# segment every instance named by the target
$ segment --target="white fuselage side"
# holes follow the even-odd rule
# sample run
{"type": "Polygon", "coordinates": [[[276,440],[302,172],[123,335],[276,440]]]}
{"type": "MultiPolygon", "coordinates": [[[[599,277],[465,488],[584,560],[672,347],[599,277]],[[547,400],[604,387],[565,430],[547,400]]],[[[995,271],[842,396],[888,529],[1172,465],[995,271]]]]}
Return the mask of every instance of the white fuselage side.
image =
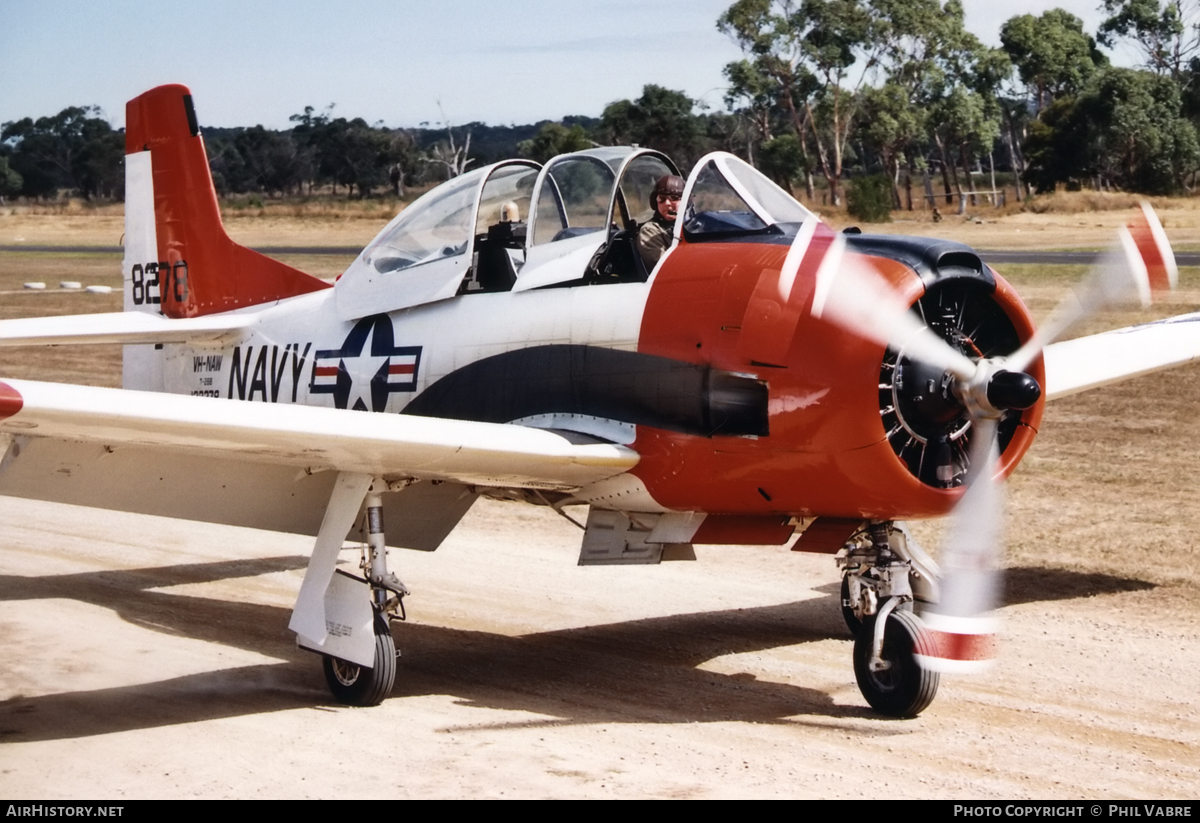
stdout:
{"type": "Polygon", "coordinates": [[[334,289],[286,300],[259,312],[259,320],[252,329],[235,339],[204,345],[166,345],[156,352],[161,361],[162,390],[173,393],[275,403],[297,403],[331,407],[339,406],[337,393],[320,389],[337,380],[328,370],[341,367],[352,380],[347,408],[360,401],[370,410],[399,412],[432,383],[452,372],[484,358],[523,348],[545,345],[589,345],[634,352],[650,283],[616,283],[602,286],[469,294],[373,317],[376,324],[384,317],[392,329],[391,354],[371,354],[374,338],[383,332],[377,325],[370,329],[356,354],[346,343],[362,320],[344,321],[337,318],[334,289]],[[370,379],[385,365],[397,371],[383,408],[373,408],[368,396],[370,379]]]}

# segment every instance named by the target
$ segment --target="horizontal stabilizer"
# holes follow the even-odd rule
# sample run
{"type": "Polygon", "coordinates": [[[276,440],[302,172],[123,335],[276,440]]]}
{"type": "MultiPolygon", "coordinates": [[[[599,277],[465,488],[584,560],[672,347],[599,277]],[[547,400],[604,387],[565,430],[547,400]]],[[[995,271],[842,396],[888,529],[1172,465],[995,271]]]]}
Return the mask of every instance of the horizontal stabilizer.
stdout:
{"type": "Polygon", "coordinates": [[[258,315],[254,313],[174,319],[140,312],[116,312],[81,315],[0,320],[0,346],[74,344],[128,343],[133,344],[179,344],[213,342],[230,333],[241,332],[257,323],[258,315]]]}

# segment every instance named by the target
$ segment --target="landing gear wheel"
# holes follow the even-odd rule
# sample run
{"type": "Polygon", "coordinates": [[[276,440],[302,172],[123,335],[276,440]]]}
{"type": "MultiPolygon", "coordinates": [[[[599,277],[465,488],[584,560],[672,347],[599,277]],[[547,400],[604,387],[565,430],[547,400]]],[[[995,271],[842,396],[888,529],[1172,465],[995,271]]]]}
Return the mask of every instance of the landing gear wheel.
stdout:
{"type": "Polygon", "coordinates": [[[921,667],[915,658],[916,654],[935,655],[934,642],[919,619],[910,612],[895,610],[888,615],[881,658],[891,664],[889,668],[879,671],[871,671],[869,666],[875,622],[875,618],[869,618],[855,638],[853,657],[855,674],[861,692],[872,708],[884,715],[901,718],[914,717],[928,707],[936,695],[940,679],[939,674],[921,667]]]}
{"type": "Polygon", "coordinates": [[[390,693],[394,685],[396,673],[396,655],[395,645],[386,620],[376,615],[374,628],[375,640],[374,667],[367,668],[327,655],[323,655],[323,668],[328,685],[335,699],[346,705],[363,707],[379,705],[390,693]]]}

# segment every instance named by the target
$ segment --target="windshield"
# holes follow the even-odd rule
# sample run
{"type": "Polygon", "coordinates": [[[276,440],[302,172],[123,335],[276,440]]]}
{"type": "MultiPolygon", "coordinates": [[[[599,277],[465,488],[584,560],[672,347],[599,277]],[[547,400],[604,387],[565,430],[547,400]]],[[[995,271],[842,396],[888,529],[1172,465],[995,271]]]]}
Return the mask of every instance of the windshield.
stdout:
{"type": "Polygon", "coordinates": [[[682,229],[689,237],[696,236],[759,232],[772,225],[803,222],[816,216],[748,163],[726,153],[715,153],[701,160],[689,183],[682,229]]]}

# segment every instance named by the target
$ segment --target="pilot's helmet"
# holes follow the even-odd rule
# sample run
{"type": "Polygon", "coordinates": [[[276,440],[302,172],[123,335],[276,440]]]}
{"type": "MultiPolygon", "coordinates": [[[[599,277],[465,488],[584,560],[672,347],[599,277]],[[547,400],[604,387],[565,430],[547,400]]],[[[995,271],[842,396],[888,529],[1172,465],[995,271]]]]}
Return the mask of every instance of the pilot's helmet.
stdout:
{"type": "Polygon", "coordinates": [[[681,177],[674,175],[663,175],[656,183],[650,197],[650,205],[652,210],[657,210],[657,199],[659,195],[673,195],[681,198],[684,190],[685,181],[681,177]]]}

